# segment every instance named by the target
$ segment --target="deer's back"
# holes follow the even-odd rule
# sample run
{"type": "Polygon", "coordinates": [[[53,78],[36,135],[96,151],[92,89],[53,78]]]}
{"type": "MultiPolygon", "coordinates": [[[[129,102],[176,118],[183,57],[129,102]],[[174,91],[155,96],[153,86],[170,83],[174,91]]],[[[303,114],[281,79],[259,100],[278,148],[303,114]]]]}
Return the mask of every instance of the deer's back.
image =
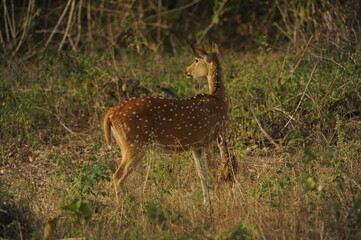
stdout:
{"type": "Polygon", "coordinates": [[[227,112],[227,106],[222,100],[210,95],[199,95],[192,98],[186,99],[139,98],[134,99],[121,103],[110,110],[114,112],[110,116],[110,120],[113,126],[120,129],[129,144],[135,146],[142,146],[153,143],[159,144],[162,148],[181,151],[189,149],[191,147],[200,147],[208,144],[221,129],[225,126],[228,119],[227,112]]]}

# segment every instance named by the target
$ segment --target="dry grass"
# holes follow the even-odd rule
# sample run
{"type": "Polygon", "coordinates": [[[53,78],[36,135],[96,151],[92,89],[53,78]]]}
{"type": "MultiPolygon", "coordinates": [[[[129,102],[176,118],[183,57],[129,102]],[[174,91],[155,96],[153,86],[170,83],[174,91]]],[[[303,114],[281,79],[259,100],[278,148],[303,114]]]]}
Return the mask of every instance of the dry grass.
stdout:
{"type": "MultiPolygon", "coordinates": [[[[20,162],[12,162],[1,169],[2,191],[11,196],[2,206],[22,207],[17,214],[23,215],[24,220],[20,224],[28,223],[29,228],[41,232],[41,224],[54,217],[58,217],[58,223],[54,234],[55,238],[82,236],[88,239],[197,239],[216,238],[224,239],[232,233],[231,229],[242,230],[249,239],[356,239],[360,236],[352,224],[358,224],[350,219],[358,214],[356,209],[352,209],[356,192],[360,192],[360,186],[355,181],[359,175],[360,163],[357,159],[348,159],[344,168],[352,174],[344,177],[342,187],[332,182],[333,168],[316,163],[312,171],[320,187],[305,193],[304,165],[302,158],[302,151],[290,154],[286,152],[260,154],[258,148],[240,158],[240,172],[232,183],[216,183],[212,177],[211,206],[203,206],[200,184],[190,154],[170,155],[161,156],[149,154],[144,162],[127,180],[123,199],[120,204],[116,203],[112,183],[104,181],[94,186],[95,196],[88,195],[85,200],[90,201],[94,212],[90,220],[79,223],[76,217],[59,208],[65,203],[71,185],[53,177],[55,171],[65,167],[52,163],[55,156],[72,156],[72,171],[82,171],[80,163],[90,155],[89,144],[93,139],[76,139],[55,147],[45,148],[30,154],[20,162]],[[152,162],[147,181],[145,177],[150,160],[152,162]],[[107,195],[101,196],[99,191],[104,191],[107,195]]],[[[100,149],[96,154],[98,161],[105,161],[105,153],[100,149]]],[[[114,162],[120,157],[118,152],[109,160],[114,162]]],[[[235,237],[230,239],[243,239],[235,237]]]]}

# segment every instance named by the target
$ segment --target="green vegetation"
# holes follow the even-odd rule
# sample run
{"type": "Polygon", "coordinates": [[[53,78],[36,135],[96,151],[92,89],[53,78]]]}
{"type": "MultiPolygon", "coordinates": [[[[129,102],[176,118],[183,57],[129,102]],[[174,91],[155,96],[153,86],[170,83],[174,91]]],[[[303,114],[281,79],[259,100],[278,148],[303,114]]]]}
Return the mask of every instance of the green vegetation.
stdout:
{"type": "Polygon", "coordinates": [[[360,239],[361,216],[361,49],[356,40],[361,36],[358,27],[359,1],[303,1],[177,1],[46,1],[44,5],[34,0],[24,2],[13,0],[2,3],[0,10],[8,9],[8,15],[1,16],[0,98],[0,239],[59,239],[68,238],[91,239],[332,239],[360,239]],[[120,204],[116,201],[111,177],[122,154],[114,142],[111,152],[105,149],[101,124],[105,112],[119,101],[136,96],[158,96],[169,97],[172,92],[184,98],[208,91],[205,79],[186,79],[182,74],[193,58],[188,42],[197,42],[206,47],[208,39],[216,39],[224,46],[223,77],[232,101],[229,140],[230,150],[238,159],[238,173],[232,182],[217,182],[215,175],[219,158],[217,151],[210,155],[210,170],[211,206],[203,206],[201,187],[190,152],[165,156],[151,151],[127,180],[120,204]],[[23,6],[12,12],[12,5],[23,6]]]}
{"type": "Polygon", "coordinates": [[[113,186],[110,178],[120,156],[119,149],[108,152],[102,147],[101,119],[106,110],[124,96],[167,95],[157,87],[165,86],[183,97],[207,91],[205,80],[186,80],[182,75],[183,70],[191,60],[191,53],[163,58],[163,62],[152,61],[152,55],[140,62],[131,58],[114,62],[107,53],[96,58],[85,57],[81,54],[43,53],[34,64],[23,65],[14,63],[3,70],[1,120],[2,162],[1,209],[13,214],[13,221],[2,225],[5,238],[19,238],[21,233],[36,238],[42,232],[41,222],[56,218],[57,222],[53,235],[60,237],[77,237],[113,239],[206,239],[298,238],[319,238],[332,235],[342,238],[346,236],[357,236],[360,217],[360,152],[361,148],[360,103],[361,85],[359,67],[361,53],[357,48],[353,51],[340,50],[340,56],[330,52],[332,59],[313,57],[309,48],[292,55],[261,49],[242,60],[247,55],[225,50],[224,77],[232,102],[230,141],[231,149],[238,158],[240,167],[234,183],[217,183],[212,175],[212,203],[210,207],[203,206],[200,187],[190,154],[164,155],[150,153],[140,167],[130,177],[126,184],[125,197],[119,205],[115,201],[113,186]]]}

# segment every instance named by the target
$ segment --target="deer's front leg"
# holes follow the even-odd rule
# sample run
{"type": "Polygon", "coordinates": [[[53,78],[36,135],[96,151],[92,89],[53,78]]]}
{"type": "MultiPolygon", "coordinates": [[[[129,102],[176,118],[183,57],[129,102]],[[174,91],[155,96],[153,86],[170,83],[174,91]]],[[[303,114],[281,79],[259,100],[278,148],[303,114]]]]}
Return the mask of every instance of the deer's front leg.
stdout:
{"type": "Polygon", "coordinates": [[[204,170],[207,171],[208,169],[206,161],[202,161],[205,166],[203,167],[201,163],[202,159],[201,158],[201,150],[193,150],[192,153],[195,163],[198,174],[200,178],[202,187],[203,195],[203,200],[205,205],[209,205],[210,203],[209,194],[208,189],[206,175],[207,177],[208,171],[205,175],[204,170]]]}
{"type": "Polygon", "coordinates": [[[217,138],[217,145],[220,151],[221,161],[218,177],[218,180],[230,180],[235,173],[236,173],[238,165],[235,156],[231,155],[229,152],[228,148],[227,143],[223,136],[220,134],[217,138]]]}

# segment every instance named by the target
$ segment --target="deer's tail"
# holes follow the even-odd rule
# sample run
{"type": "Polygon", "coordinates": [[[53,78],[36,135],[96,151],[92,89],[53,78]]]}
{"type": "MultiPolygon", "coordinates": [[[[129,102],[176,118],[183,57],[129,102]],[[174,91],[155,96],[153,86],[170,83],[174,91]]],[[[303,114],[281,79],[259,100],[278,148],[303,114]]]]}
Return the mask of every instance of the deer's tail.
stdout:
{"type": "Polygon", "coordinates": [[[111,127],[110,116],[114,113],[111,110],[106,113],[106,114],[103,121],[103,128],[105,136],[106,144],[107,147],[110,151],[111,149],[111,127]]]}

